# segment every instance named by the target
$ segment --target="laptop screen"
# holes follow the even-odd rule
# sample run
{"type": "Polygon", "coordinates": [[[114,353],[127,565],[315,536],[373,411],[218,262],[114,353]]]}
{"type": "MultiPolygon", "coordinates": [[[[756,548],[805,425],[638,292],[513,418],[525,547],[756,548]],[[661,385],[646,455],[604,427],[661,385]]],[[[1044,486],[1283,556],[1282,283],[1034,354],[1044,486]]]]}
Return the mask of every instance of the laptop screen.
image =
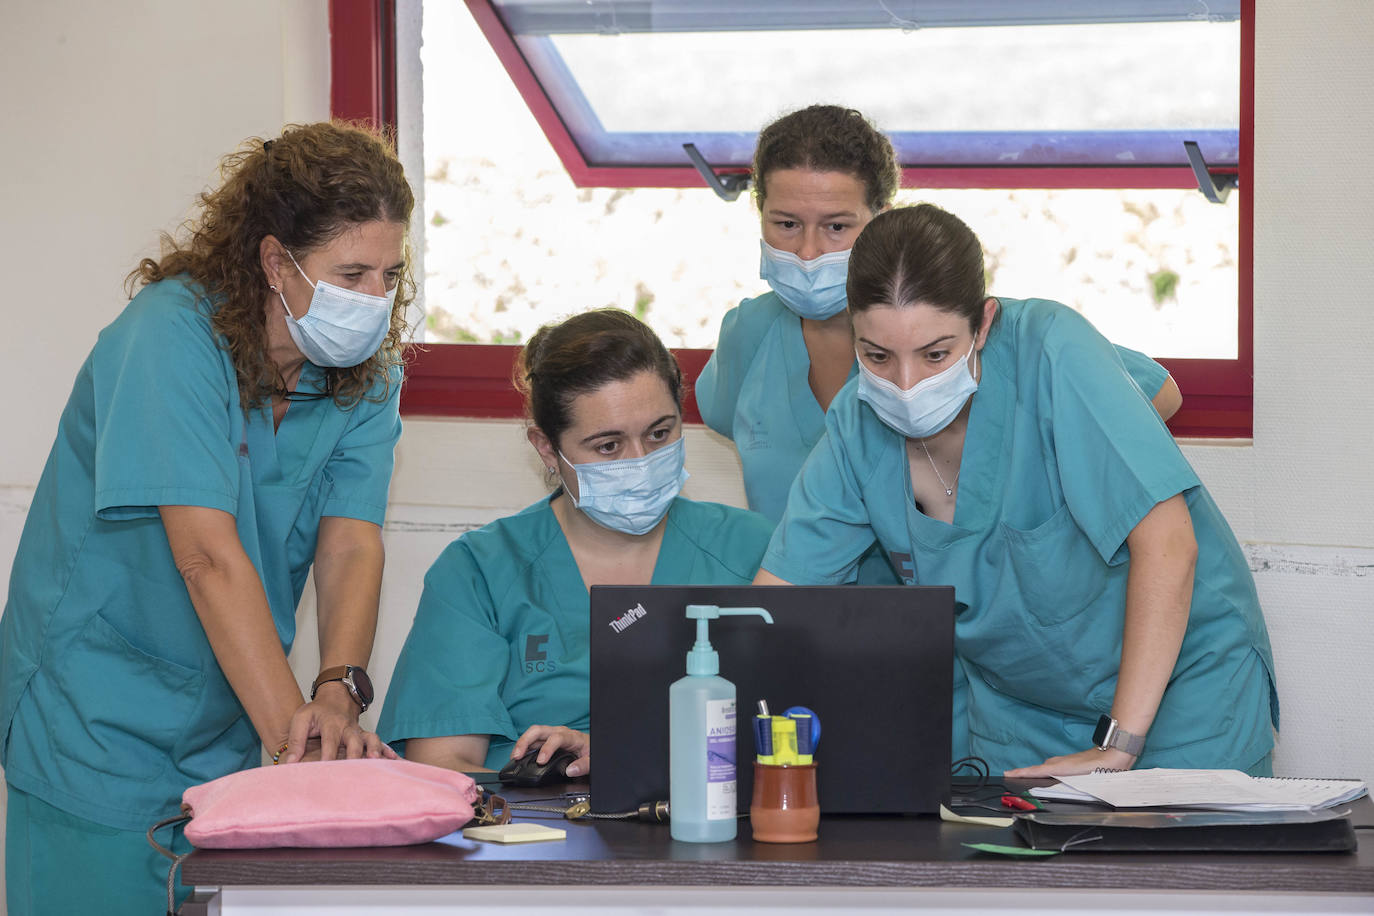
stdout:
{"type": "Polygon", "coordinates": [[[591,776],[593,812],[631,811],[641,803],[669,799],[668,686],[686,674],[686,657],[695,640],[695,622],[684,615],[688,604],[765,608],[774,617],[772,626],[755,616],[725,617],[710,622],[710,639],[720,658],[720,676],[737,685],[738,810],[749,810],[755,751],[751,721],[762,698],[775,715],[794,705],[812,709],[822,725],[815,756],[820,807],[826,813],[933,813],[948,796],[950,766],[954,595],[952,587],[864,586],[592,586],[591,593],[590,658],[590,713],[594,748],[591,776]]]}

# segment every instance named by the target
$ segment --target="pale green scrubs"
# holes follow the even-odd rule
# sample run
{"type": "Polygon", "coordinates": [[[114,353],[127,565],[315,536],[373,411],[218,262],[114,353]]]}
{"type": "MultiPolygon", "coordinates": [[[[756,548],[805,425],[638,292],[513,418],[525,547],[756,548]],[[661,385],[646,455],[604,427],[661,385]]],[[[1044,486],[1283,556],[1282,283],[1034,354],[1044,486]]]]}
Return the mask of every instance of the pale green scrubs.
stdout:
{"type": "Polygon", "coordinates": [[[956,591],[956,654],[968,676],[968,746],[998,771],[1089,748],[1097,717],[1111,710],[1120,658],[1129,556],[1125,538],[1156,503],[1184,493],[1199,547],[1188,632],[1138,766],[1250,768],[1271,752],[1278,710],[1268,638],[1248,565],[1227,523],[1113,349],[1081,316],[1056,302],[1004,300],[982,356],[982,382],[972,399],[953,525],[918,512],[911,490],[905,440],[856,397],[852,381],[836,398],[827,414],[827,432],[798,477],[762,567],[799,585],[845,582],[875,535],[908,584],[952,584],[956,591]]]}
{"type": "MultiPolygon", "coordinates": [[[[479,734],[492,736],[485,765],[496,770],[508,762],[514,741],[532,724],[559,725],[589,732],[589,593],[552,509],[550,496],[517,514],[467,533],[449,545],[429,569],[418,611],[392,677],[377,732],[403,752],[404,739],[479,734]]],[[[773,526],[756,513],[726,506],[677,498],[670,508],[651,584],[749,584],[755,574],[773,526]]]]}
{"type": "MultiPolygon", "coordinates": [[[[0,703],[5,778],[13,787],[52,806],[109,827],[138,831],[177,811],[184,788],[259,763],[260,741],[213,655],[172,556],[158,510],[163,504],[207,507],[233,514],[243,547],[260,575],[284,651],[295,633],[295,611],[312,562],[321,517],[337,515],[382,524],[395,444],[400,433],[397,378],[386,398],[342,409],[330,399],[293,402],[275,435],[270,407],[243,412],[233,366],[210,327],[210,304],[179,278],[147,286],[102,333],[77,378],[26,520],[14,565],[2,628],[0,703]]],[[[297,391],[316,391],[322,372],[307,363],[297,391]]]]}

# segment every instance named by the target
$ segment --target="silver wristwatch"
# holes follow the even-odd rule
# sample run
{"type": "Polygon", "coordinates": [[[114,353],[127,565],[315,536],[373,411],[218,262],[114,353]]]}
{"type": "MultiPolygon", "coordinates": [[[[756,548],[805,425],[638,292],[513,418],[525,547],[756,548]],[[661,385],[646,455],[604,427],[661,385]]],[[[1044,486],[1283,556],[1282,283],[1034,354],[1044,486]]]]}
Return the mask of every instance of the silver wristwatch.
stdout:
{"type": "Polygon", "coordinates": [[[1099,750],[1119,749],[1138,758],[1144,750],[1146,740],[1144,735],[1136,735],[1121,728],[1116,720],[1109,715],[1101,715],[1098,721],[1093,739],[1099,750]]]}

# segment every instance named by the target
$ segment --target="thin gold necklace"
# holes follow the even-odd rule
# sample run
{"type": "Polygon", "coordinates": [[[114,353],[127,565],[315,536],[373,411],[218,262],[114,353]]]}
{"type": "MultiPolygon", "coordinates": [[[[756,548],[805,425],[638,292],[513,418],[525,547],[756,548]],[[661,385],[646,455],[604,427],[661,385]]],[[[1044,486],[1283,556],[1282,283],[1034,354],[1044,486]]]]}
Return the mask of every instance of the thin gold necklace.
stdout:
{"type": "Polygon", "coordinates": [[[945,489],[946,495],[952,497],[954,488],[957,484],[958,478],[962,470],[962,466],[956,473],[953,482],[949,484],[946,483],[939,471],[925,444],[923,439],[917,439],[941,485],[945,489]]]}

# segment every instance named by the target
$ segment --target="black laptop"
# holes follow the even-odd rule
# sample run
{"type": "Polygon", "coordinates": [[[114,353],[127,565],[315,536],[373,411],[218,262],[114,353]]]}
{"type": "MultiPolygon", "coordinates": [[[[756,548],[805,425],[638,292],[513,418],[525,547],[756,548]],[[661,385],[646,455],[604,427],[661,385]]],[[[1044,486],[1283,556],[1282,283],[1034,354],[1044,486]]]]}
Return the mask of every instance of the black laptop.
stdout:
{"type": "Polygon", "coordinates": [[[819,802],[824,813],[933,813],[949,798],[954,592],[952,587],[866,586],[593,586],[590,591],[590,714],[594,748],[591,781],[592,811],[603,813],[632,810],[644,802],[669,799],[669,685],[686,674],[686,657],[695,640],[695,623],[684,614],[687,604],[766,608],[773,617],[772,625],[753,615],[712,620],[709,637],[720,658],[720,675],[736,684],[739,810],[747,811],[751,797],[755,749],[751,722],[761,698],[775,715],[796,704],[814,710],[822,725],[816,756],[819,802]]]}

